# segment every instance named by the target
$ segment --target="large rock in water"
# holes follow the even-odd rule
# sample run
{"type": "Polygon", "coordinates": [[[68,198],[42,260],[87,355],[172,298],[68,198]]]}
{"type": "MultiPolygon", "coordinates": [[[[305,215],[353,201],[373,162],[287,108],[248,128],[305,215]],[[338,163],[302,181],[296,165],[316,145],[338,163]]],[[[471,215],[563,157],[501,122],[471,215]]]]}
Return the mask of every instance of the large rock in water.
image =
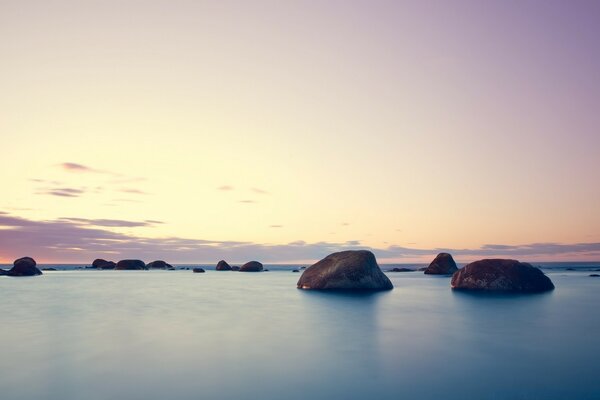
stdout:
{"type": "Polygon", "coordinates": [[[455,273],[458,269],[456,264],[451,254],[447,253],[439,253],[426,269],[425,268],[424,274],[439,275],[451,275],[455,273]]]}
{"type": "Polygon", "coordinates": [[[542,292],[554,289],[554,285],[550,279],[539,269],[527,263],[522,263],[516,260],[504,259],[485,259],[471,263],[454,273],[451,282],[451,288],[459,290],[469,290],[503,292],[542,292]]]}
{"type": "Polygon", "coordinates": [[[394,287],[388,277],[383,273],[377,263],[373,253],[365,250],[350,251],[344,251],[331,254],[305,270],[297,283],[297,287],[303,289],[331,289],[354,290],[389,290],[394,287]]]}
{"type": "Polygon", "coordinates": [[[100,269],[115,269],[116,265],[117,264],[112,261],[108,261],[103,259],[95,259],[92,264],[92,267],[100,269]]]}
{"type": "Polygon", "coordinates": [[[117,264],[115,269],[118,270],[145,270],[146,268],[146,264],[142,261],[140,260],[129,259],[125,260],[120,260],[117,264]]]}
{"type": "Polygon", "coordinates": [[[36,261],[30,257],[24,257],[18,259],[13,262],[13,267],[7,271],[1,270],[0,275],[5,275],[15,277],[31,276],[42,275],[42,271],[36,267],[36,261]]]}
{"type": "Polygon", "coordinates": [[[218,271],[231,271],[232,269],[232,268],[226,261],[222,260],[220,260],[217,264],[215,269],[218,271]]]}
{"type": "Polygon", "coordinates": [[[259,272],[263,271],[263,264],[257,261],[250,261],[240,267],[239,271],[242,272],[259,272]]]}
{"type": "Polygon", "coordinates": [[[151,269],[165,269],[174,268],[173,266],[169,264],[162,260],[158,260],[151,262],[146,265],[146,268],[151,269]]]}

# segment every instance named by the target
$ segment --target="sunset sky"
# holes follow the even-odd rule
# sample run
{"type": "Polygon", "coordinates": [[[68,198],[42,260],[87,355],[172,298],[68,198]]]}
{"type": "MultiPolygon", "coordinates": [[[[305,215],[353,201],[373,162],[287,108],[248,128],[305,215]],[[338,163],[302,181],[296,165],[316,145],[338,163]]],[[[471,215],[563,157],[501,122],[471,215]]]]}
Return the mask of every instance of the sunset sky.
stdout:
{"type": "Polygon", "coordinates": [[[600,1],[12,1],[0,0],[0,183],[0,263],[28,254],[40,262],[91,262],[95,257],[160,259],[175,263],[259,260],[265,262],[308,262],[345,248],[371,248],[382,262],[430,261],[441,248],[452,252],[458,261],[497,256],[543,261],[600,260],[600,1]]]}

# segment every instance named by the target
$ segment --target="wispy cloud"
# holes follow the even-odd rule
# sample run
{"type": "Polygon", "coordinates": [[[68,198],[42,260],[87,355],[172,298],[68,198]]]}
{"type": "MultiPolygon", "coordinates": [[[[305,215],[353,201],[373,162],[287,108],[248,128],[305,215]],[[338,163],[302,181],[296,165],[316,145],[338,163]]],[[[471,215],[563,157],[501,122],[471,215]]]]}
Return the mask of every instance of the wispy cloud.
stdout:
{"type": "Polygon", "coordinates": [[[271,225],[268,227],[273,228],[283,228],[283,225],[271,225]]]}
{"type": "Polygon", "coordinates": [[[258,202],[257,201],[248,199],[244,200],[239,200],[239,203],[253,204],[258,202]]]}
{"type": "MultiPolygon", "coordinates": [[[[65,262],[82,262],[107,254],[113,258],[138,257],[145,259],[167,259],[176,262],[211,262],[220,258],[237,262],[255,258],[267,262],[289,262],[303,260],[317,260],[330,253],[341,250],[367,248],[361,241],[355,240],[343,242],[323,242],[309,243],[300,240],[284,244],[272,244],[219,240],[193,239],[176,237],[152,238],[115,232],[105,229],[119,226],[133,227],[153,225],[161,221],[129,221],[105,219],[64,218],[46,221],[33,221],[4,212],[0,212],[0,256],[9,260],[28,254],[41,259],[65,262]]],[[[394,245],[383,248],[370,248],[380,260],[431,259],[439,252],[451,252],[459,262],[488,257],[508,257],[522,260],[568,258],[600,258],[600,243],[535,243],[520,245],[487,244],[478,248],[466,249],[436,248],[421,249],[394,245]]]]}
{"type": "Polygon", "coordinates": [[[79,197],[85,193],[85,189],[70,188],[62,187],[60,188],[53,188],[39,189],[35,194],[48,195],[63,197],[79,197]]]}
{"type": "Polygon", "coordinates": [[[150,193],[148,193],[142,190],[134,188],[123,188],[119,189],[120,192],[134,194],[146,195],[150,193]]]}
{"type": "Polygon", "coordinates": [[[81,218],[63,217],[58,219],[59,221],[69,222],[77,225],[86,226],[116,227],[144,227],[153,226],[159,224],[164,224],[160,221],[151,220],[139,221],[134,221],[111,219],[89,219],[81,218]]]}
{"type": "Polygon", "coordinates": [[[224,185],[219,187],[218,186],[217,190],[222,191],[230,191],[234,190],[234,186],[224,185]]]}
{"type": "Polygon", "coordinates": [[[259,188],[254,187],[250,189],[255,193],[260,194],[268,194],[270,193],[264,190],[259,188]]]}

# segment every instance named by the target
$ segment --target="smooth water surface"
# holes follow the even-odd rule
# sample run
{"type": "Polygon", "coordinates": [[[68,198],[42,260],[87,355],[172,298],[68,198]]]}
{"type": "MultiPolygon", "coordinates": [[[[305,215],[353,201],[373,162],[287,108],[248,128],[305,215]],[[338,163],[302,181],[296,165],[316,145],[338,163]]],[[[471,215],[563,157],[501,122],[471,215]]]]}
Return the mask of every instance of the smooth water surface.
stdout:
{"type": "Polygon", "coordinates": [[[588,277],[589,272],[549,272],[557,288],[551,293],[532,295],[478,295],[450,290],[448,277],[426,276],[420,272],[390,273],[395,290],[372,294],[325,293],[297,290],[295,286],[300,274],[282,270],[262,273],[167,271],[76,271],[49,272],[34,278],[0,278],[0,398],[8,400],[207,399],[600,399],[600,343],[597,338],[600,328],[600,278],[588,277]]]}

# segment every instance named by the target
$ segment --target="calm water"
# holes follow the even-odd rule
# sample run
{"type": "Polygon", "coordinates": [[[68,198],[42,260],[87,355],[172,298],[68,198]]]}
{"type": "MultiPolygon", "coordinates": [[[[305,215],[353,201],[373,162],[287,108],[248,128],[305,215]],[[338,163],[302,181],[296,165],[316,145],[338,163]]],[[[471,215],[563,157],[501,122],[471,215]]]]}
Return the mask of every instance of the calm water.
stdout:
{"type": "Polygon", "coordinates": [[[448,278],[434,277],[415,272],[389,274],[395,286],[394,291],[368,295],[357,295],[300,291],[294,288],[299,274],[283,270],[262,273],[166,271],[59,271],[32,278],[0,278],[0,398],[8,400],[181,399],[538,399],[600,399],[600,313],[600,278],[588,277],[589,271],[548,271],[557,288],[553,293],[525,296],[483,296],[450,291],[448,278]]]}

